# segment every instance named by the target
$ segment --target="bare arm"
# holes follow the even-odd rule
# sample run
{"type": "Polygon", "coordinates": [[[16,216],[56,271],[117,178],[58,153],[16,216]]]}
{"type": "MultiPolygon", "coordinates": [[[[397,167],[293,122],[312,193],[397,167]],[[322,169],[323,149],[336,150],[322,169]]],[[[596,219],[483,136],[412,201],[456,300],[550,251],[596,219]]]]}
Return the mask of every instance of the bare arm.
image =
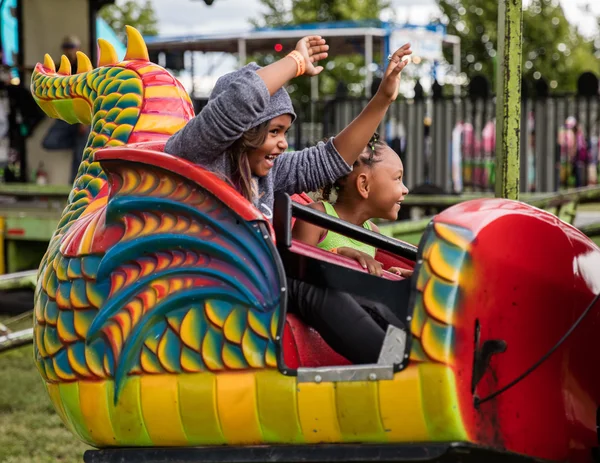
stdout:
{"type": "Polygon", "coordinates": [[[402,59],[403,57],[411,54],[410,45],[406,44],[395,52],[389,64],[382,82],[377,92],[360,114],[344,129],[334,138],[334,145],[340,154],[349,165],[353,164],[376,130],[383,119],[389,106],[397,98],[400,79],[400,73],[408,61],[402,59]]]}
{"type": "MultiPolygon", "coordinates": [[[[313,225],[303,221],[297,220],[294,225],[292,233],[293,238],[310,245],[317,246],[327,231],[326,229],[313,225]]],[[[368,270],[373,275],[381,276],[382,268],[381,264],[367,254],[355,249],[348,247],[341,247],[336,249],[337,254],[356,260],[363,268],[368,270]]],[[[316,203],[311,203],[308,207],[325,213],[325,208],[321,202],[316,203]]]]}
{"type": "MultiPolygon", "coordinates": [[[[325,229],[300,220],[296,220],[292,232],[292,238],[313,246],[317,246],[325,232],[325,229]]],[[[309,204],[308,207],[322,212],[326,212],[321,202],[309,204]]]]}
{"type": "MultiPolygon", "coordinates": [[[[264,110],[269,101],[269,97],[282,87],[286,82],[296,75],[297,64],[293,58],[286,57],[270,65],[255,71],[248,66],[239,71],[237,78],[222,92],[210,100],[205,108],[167,141],[164,151],[205,166],[209,165],[219,158],[225,150],[247,130],[264,110]]],[[[295,48],[304,58],[307,75],[315,75],[322,71],[322,67],[313,65],[319,60],[326,58],[328,46],[318,35],[302,38],[295,48]]]]}

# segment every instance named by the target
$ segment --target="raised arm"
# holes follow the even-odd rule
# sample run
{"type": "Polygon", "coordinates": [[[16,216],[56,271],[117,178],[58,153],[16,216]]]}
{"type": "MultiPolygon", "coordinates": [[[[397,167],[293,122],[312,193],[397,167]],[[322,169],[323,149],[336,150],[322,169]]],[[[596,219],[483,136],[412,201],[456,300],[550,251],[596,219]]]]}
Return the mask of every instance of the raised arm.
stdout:
{"type": "Polygon", "coordinates": [[[167,141],[164,151],[200,164],[209,163],[224,152],[230,146],[246,131],[250,129],[268,104],[270,96],[279,90],[287,81],[296,76],[298,70],[301,64],[305,75],[315,75],[321,72],[323,68],[315,65],[318,61],[327,57],[328,47],[320,36],[310,36],[302,39],[297,43],[295,53],[299,57],[297,61],[289,55],[268,66],[261,68],[254,64],[243,67],[238,73],[216,97],[212,98],[203,110],[167,141]]]}
{"type": "Polygon", "coordinates": [[[334,144],[337,150],[347,164],[352,165],[377,129],[384,117],[389,105],[397,98],[400,80],[400,74],[408,62],[402,58],[411,54],[410,44],[405,44],[392,55],[383,80],[377,92],[359,115],[344,129],[335,137],[334,144]]]}

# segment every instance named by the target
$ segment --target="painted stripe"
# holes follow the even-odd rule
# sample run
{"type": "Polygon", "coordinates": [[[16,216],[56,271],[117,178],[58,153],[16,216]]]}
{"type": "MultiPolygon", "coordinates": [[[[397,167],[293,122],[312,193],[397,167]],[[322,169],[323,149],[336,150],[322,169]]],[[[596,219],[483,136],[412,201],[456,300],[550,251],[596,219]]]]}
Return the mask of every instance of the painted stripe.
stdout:
{"type": "Polygon", "coordinates": [[[165,72],[162,68],[157,65],[153,64],[150,64],[143,67],[138,68],[137,67],[136,72],[141,75],[150,75],[155,73],[157,74],[165,72]]]}
{"type": "Polygon", "coordinates": [[[88,430],[84,425],[84,420],[81,409],[79,395],[79,387],[77,382],[59,384],[60,395],[67,418],[73,425],[74,432],[80,439],[89,444],[94,444],[93,439],[88,430]]]}
{"type": "Polygon", "coordinates": [[[142,132],[134,131],[130,136],[128,140],[129,145],[130,144],[150,141],[158,143],[158,142],[165,141],[165,142],[170,138],[171,134],[156,134],[149,132],[142,132]]]}
{"type": "Polygon", "coordinates": [[[319,384],[309,383],[302,383],[297,385],[298,397],[298,407],[301,426],[306,443],[334,442],[342,442],[342,437],[337,417],[334,383],[323,383],[319,384]]]}
{"type": "Polygon", "coordinates": [[[121,65],[127,69],[131,69],[136,71],[142,68],[143,68],[154,65],[156,64],[152,62],[147,60],[129,60],[121,62],[121,65]]]}
{"type": "Polygon", "coordinates": [[[216,400],[216,378],[214,373],[180,374],[178,380],[181,419],[188,439],[194,445],[217,445],[226,443],[219,421],[216,400]]]}
{"type": "Polygon", "coordinates": [[[394,442],[426,441],[430,438],[424,414],[419,369],[418,365],[411,365],[404,370],[395,374],[393,381],[380,381],[378,385],[379,389],[379,403],[383,425],[388,441],[394,442]]]}
{"type": "Polygon", "coordinates": [[[112,427],[108,406],[108,402],[110,399],[108,394],[107,381],[96,382],[84,381],[79,381],[79,398],[84,424],[89,431],[93,440],[97,445],[104,446],[113,446],[117,444],[115,433],[112,427]]]}
{"type": "Polygon", "coordinates": [[[99,198],[98,197],[94,198],[86,208],[80,217],[83,217],[92,213],[98,210],[98,209],[106,207],[108,200],[108,196],[104,196],[99,198]]]}
{"type": "Polygon", "coordinates": [[[183,127],[187,122],[184,118],[151,114],[140,114],[139,118],[135,126],[135,130],[149,132],[153,132],[159,134],[173,134],[183,127]]]}
{"type": "Polygon", "coordinates": [[[146,86],[144,90],[144,98],[181,98],[181,91],[176,87],[172,85],[159,85],[155,86],[146,86]]]}
{"type": "Polygon", "coordinates": [[[81,241],[79,247],[79,255],[86,255],[91,253],[94,243],[95,234],[99,220],[103,214],[96,212],[92,217],[89,222],[88,226],[84,232],[81,237],[81,241]]]}
{"type": "Polygon", "coordinates": [[[125,383],[120,392],[118,402],[115,406],[114,399],[114,381],[107,382],[107,387],[109,411],[112,425],[116,435],[116,439],[119,444],[123,446],[152,446],[153,444],[144,423],[140,398],[141,385],[139,376],[130,376],[125,383]]]}
{"type": "Polygon", "coordinates": [[[217,376],[217,407],[223,432],[228,444],[255,444],[263,441],[258,419],[257,398],[255,378],[255,371],[243,372],[221,373],[217,376]]]}
{"type": "MultiPolygon", "coordinates": [[[[147,115],[152,117],[157,116],[164,118],[184,118],[187,116],[182,115],[181,111],[175,110],[170,112],[166,110],[169,109],[165,106],[165,102],[157,105],[155,110],[146,110],[145,108],[139,113],[143,115],[147,115]]],[[[158,99],[164,101],[167,99],[158,99]]],[[[181,104],[181,100],[177,103],[181,104]]]]}
{"type": "Polygon", "coordinates": [[[457,395],[455,375],[451,368],[444,365],[429,363],[421,363],[419,367],[421,385],[426,387],[422,387],[422,404],[425,415],[431,441],[469,441],[461,416],[457,395]]]}
{"type": "Polygon", "coordinates": [[[159,113],[162,115],[173,116],[181,116],[182,112],[182,100],[180,96],[176,98],[155,98],[145,99],[142,108],[141,112],[146,114],[159,113]]]}
{"type": "Polygon", "coordinates": [[[265,443],[304,443],[297,407],[296,382],[294,378],[288,377],[275,370],[264,370],[256,373],[258,404],[258,413],[265,443]]]}
{"type": "Polygon", "coordinates": [[[155,446],[184,446],[189,445],[179,414],[179,402],[177,382],[177,377],[170,375],[145,375],[140,377],[140,388],[142,415],[150,438],[155,446]]]}
{"type": "Polygon", "coordinates": [[[61,419],[65,425],[69,430],[75,434],[75,432],[72,424],[68,418],[65,411],[60,394],[59,385],[54,383],[50,383],[44,382],[47,392],[55,408],[61,419]]]}
{"type": "Polygon", "coordinates": [[[380,415],[377,382],[341,382],[335,384],[338,420],[344,441],[349,442],[385,442],[386,438],[380,415]]]}

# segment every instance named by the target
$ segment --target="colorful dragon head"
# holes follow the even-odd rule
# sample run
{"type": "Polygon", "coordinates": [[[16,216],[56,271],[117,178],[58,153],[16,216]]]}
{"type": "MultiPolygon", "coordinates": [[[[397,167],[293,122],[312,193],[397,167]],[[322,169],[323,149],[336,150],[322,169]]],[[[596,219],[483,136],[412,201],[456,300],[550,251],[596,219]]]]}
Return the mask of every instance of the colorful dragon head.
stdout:
{"type": "Polygon", "coordinates": [[[48,116],[64,120],[69,123],[79,123],[92,126],[69,203],[77,202],[76,210],[81,210],[96,196],[105,184],[106,177],[98,164],[93,162],[93,154],[98,148],[148,141],[163,141],[182,127],[194,114],[192,103],[186,91],[177,80],[164,69],[150,62],[146,46],[140,33],[132,27],[126,26],[128,43],[125,59],[119,63],[114,46],[102,39],[98,40],[100,52],[98,67],[94,69],[88,57],[82,52],[77,53],[77,74],[71,74],[71,65],[66,56],[62,56],[58,72],[51,57],[45,54],[44,63],[37,65],[32,76],[31,91],[36,101],[48,116]]]}

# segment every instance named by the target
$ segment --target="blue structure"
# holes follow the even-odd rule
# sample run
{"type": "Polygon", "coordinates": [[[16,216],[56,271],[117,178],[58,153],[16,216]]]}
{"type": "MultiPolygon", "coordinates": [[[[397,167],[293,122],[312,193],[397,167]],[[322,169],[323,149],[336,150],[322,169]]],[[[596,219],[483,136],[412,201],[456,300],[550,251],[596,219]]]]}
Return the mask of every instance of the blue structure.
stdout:
{"type": "Polygon", "coordinates": [[[3,51],[2,64],[10,66],[15,65],[19,49],[18,28],[18,22],[17,18],[13,16],[12,12],[15,11],[17,4],[17,0],[4,0],[4,1],[0,10],[0,18],[2,26],[0,30],[0,37],[2,44],[2,53],[3,51]]]}
{"type": "MultiPolygon", "coordinates": [[[[456,73],[460,73],[460,41],[458,37],[448,35],[444,24],[430,24],[426,25],[404,24],[378,20],[360,20],[283,26],[274,28],[256,28],[252,30],[233,33],[221,33],[200,35],[169,37],[159,36],[146,38],[149,50],[155,52],[182,52],[186,51],[217,52],[237,54],[240,66],[246,62],[247,55],[258,53],[284,53],[294,47],[297,40],[308,34],[320,35],[326,38],[331,48],[337,54],[364,54],[366,64],[372,64],[376,53],[382,57],[378,65],[379,69],[384,69],[387,64],[386,59],[391,49],[395,49],[404,43],[410,42],[415,56],[419,56],[424,61],[428,61],[431,66],[442,60],[442,43],[451,44],[454,50],[453,68],[456,73]]],[[[373,77],[373,68],[368,65],[365,77],[365,91],[369,91],[373,77]]]]}
{"type": "Polygon", "coordinates": [[[117,35],[111,27],[102,18],[98,16],[96,20],[96,33],[98,38],[101,38],[106,40],[113,45],[117,53],[119,60],[123,60],[126,52],[126,47],[121,41],[117,35]]]}

